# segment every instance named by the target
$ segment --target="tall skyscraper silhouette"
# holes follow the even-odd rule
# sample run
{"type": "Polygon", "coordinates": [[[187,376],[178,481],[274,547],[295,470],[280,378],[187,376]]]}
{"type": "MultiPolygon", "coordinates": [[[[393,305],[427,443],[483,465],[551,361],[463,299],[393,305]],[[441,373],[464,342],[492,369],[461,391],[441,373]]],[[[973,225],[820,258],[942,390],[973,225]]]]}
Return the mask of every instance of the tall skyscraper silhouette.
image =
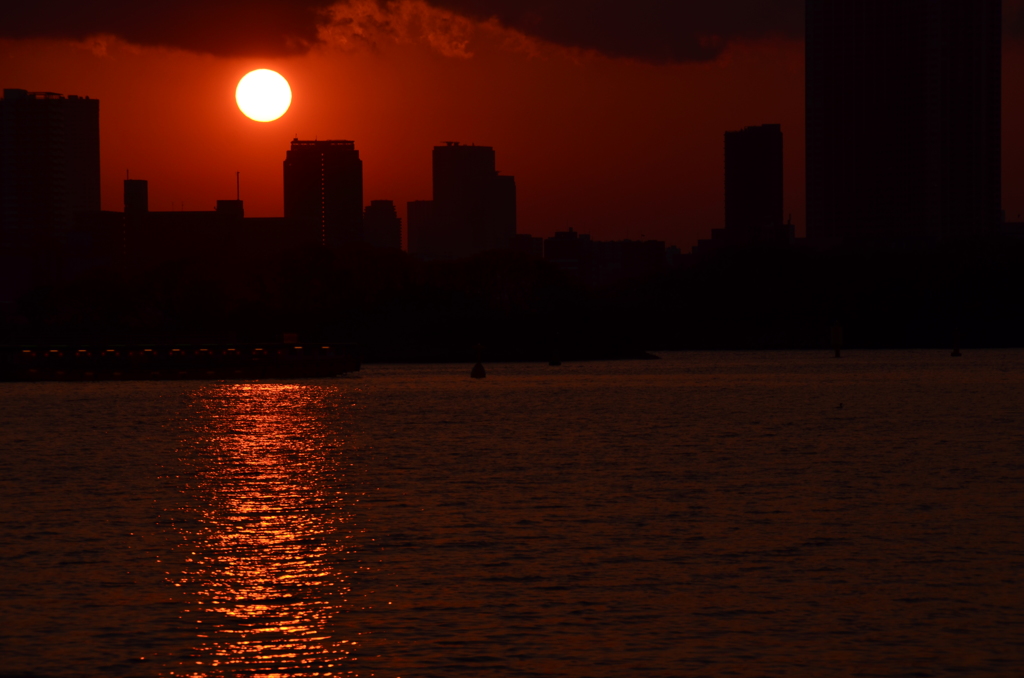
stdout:
{"type": "Polygon", "coordinates": [[[781,225],[783,221],[783,137],[780,124],[768,124],[725,133],[725,217],[726,229],[733,233],[748,232],[781,225]]]}
{"type": "Polygon", "coordinates": [[[495,153],[492,147],[462,145],[457,142],[449,142],[433,149],[433,202],[428,208],[421,201],[409,205],[410,252],[431,259],[453,259],[471,256],[485,251],[510,248],[516,233],[516,188],[514,177],[499,175],[495,168],[495,153]]]}
{"type": "Polygon", "coordinates": [[[67,97],[54,93],[5,88],[0,104],[0,242],[13,243],[31,241],[38,244],[41,238],[60,237],[70,229],[76,212],[100,210],[99,100],[71,95],[67,97]]]}
{"type": "Polygon", "coordinates": [[[306,141],[295,138],[284,162],[284,197],[285,217],[310,220],[320,225],[323,245],[330,247],[338,247],[362,241],[363,193],[362,163],[353,141],[340,140],[306,141]]]}
{"type": "Polygon", "coordinates": [[[978,236],[998,228],[1001,204],[1001,0],[806,0],[807,236],[824,241],[865,240],[906,241],[978,236]]]}
{"type": "Polygon", "coordinates": [[[777,124],[763,124],[725,133],[725,228],[712,230],[711,239],[701,239],[693,250],[693,254],[701,258],[726,248],[788,244],[794,241],[794,230],[791,223],[783,224],[783,137],[781,126],[777,124]]]}

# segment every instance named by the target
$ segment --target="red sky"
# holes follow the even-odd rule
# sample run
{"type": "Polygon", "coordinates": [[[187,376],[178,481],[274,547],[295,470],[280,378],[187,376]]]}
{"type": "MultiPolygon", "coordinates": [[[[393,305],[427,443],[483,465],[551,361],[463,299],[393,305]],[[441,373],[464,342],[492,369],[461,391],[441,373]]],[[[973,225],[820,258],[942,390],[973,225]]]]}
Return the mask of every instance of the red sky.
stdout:
{"type": "MultiPolygon", "coordinates": [[[[267,51],[268,57],[216,55],[172,47],[142,46],[117,37],[0,39],[0,86],[100,98],[103,209],[120,210],[124,172],[149,180],[151,209],[213,209],[215,200],[234,197],[234,171],[242,172],[242,194],[249,217],[282,214],[282,162],[291,138],[354,139],[364,161],[365,200],[393,199],[404,217],[405,201],[430,198],[430,148],[448,139],[496,147],[499,170],[518,179],[520,231],[545,236],[570,226],[601,239],[653,237],[687,249],[723,222],[723,132],[749,125],[781,122],[785,136],[786,210],[803,231],[803,45],[786,28],[756,38],[742,33],[688,62],[688,53],[655,62],[632,44],[602,51],[564,45],[590,45],[586,36],[556,44],[501,26],[496,19],[480,22],[411,0],[390,3],[385,10],[367,0],[320,19],[318,39],[307,49],[267,51]],[[278,121],[260,124],[246,119],[234,104],[234,87],[245,73],[256,68],[276,69],[290,81],[294,95],[292,109],[278,121]]],[[[1024,209],[1024,42],[1009,40],[1004,52],[1004,205],[1011,219],[1024,209]]]]}

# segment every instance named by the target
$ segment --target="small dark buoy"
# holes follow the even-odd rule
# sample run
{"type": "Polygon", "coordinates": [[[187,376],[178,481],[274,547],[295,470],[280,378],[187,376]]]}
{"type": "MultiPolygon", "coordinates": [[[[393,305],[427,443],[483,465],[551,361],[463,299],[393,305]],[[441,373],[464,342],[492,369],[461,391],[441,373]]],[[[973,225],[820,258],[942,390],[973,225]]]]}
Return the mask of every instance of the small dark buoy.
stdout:
{"type": "Polygon", "coordinates": [[[838,409],[842,409],[844,408],[844,404],[842,403],[840,403],[837,408],[838,409]]]}
{"type": "Polygon", "coordinates": [[[955,348],[951,354],[951,357],[962,357],[962,355],[961,351],[957,348],[956,350],[955,348]]]}
{"type": "Polygon", "coordinates": [[[553,359],[549,361],[549,366],[561,366],[561,361],[556,359],[553,359]]]}
{"type": "Polygon", "coordinates": [[[835,358],[841,358],[841,351],[843,344],[843,329],[840,323],[837,321],[833,326],[831,330],[831,337],[832,343],[835,353],[835,358]]]}
{"type": "Polygon", "coordinates": [[[486,378],[486,372],[482,363],[483,348],[481,343],[476,345],[477,362],[474,366],[471,372],[471,378],[476,379],[481,379],[486,378]]]}

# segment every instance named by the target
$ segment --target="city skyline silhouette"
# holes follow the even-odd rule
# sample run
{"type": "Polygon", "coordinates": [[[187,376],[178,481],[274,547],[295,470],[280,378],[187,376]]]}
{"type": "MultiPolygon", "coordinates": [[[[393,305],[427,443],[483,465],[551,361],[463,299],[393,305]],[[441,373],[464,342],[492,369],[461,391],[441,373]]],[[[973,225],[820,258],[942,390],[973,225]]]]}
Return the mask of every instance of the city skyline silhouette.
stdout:
{"type": "MultiPolygon", "coordinates": [[[[108,116],[119,120],[122,112],[88,93],[59,94],[7,88],[0,103],[0,233],[3,237],[4,301],[11,310],[52,289],[98,276],[149,277],[194,275],[215,292],[195,308],[221,304],[223,310],[189,321],[185,287],[173,285],[166,301],[147,292],[138,308],[121,303],[108,332],[155,337],[172,326],[180,336],[223,338],[241,321],[252,340],[307,326],[326,341],[362,341],[391,323],[413,322],[412,299],[427,293],[452,316],[438,326],[438,343],[422,355],[438,357],[449,350],[439,336],[469,330],[485,307],[499,326],[515,326],[519,312],[529,314],[532,337],[508,355],[537,355],[559,330],[544,325],[552,307],[529,290],[539,269],[556,298],[582,284],[572,303],[592,314],[579,326],[582,338],[613,310],[603,291],[628,286],[636,317],[622,325],[618,344],[627,353],[651,341],[725,346],[748,341],[743,332],[686,338],[689,314],[730,314],[730,287],[786,260],[806,274],[838,255],[840,270],[868,262],[909,283],[915,269],[971,249],[974,259],[954,261],[948,279],[936,279],[920,309],[929,318],[920,330],[893,330],[911,316],[862,321],[864,342],[940,341],[959,330],[966,299],[982,289],[978,277],[968,283],[966,271],[1001,250],[1014,251],[1024,227],[1004,215],[1003,197],[1014,200],[1016,186],[1002,190],[1003,131],[1002,92],[1003,63],[1016,46],[1012,39],[1003,48],[1001,3],[866,5],[856,12],[812,0],[807,5],[807,129],[744,109],[742,123],[719,120],[715,159],[674,157],[674,171],[690,168],[717,187],[701,196],[719,215],[700,223],[696,248],[676,246],[685,231],[652,224],[644,213],[664,199],[688,208],[680,198],[695,187],[682,182],[660,195],[648,181],[657,168],[639,163],[635,147],[614,136],[595,138],[592,147],[619,163],[615,173],[587,179],[582,157],[574,157],[578,171],[543,184],[529,170],[525,178],[505,164],[507,152],[520,162],[560,161],[548,146],[447,141],[398,148],[402,158],[385,169],[430,179],[430,192],[383,193],[365,183],[382,161],[358,136],[280,134],[305,105],[300,84],[293,105],[282,119],[262,124],[234,117],[238,136],[276,143],[274,162],[262,154],[238,169],[210,204],[190,199],[161,204],[164,172],[130,167],[121,181],[122,209],[109,209],[108,161],[102,153],[108,116]],[[634,208],[611,235],[584,216],[604,199],[630,199],[634,208]],[[467,260],[494,257],[513,279],[488,292],[480,271],[447,279],[467,260]],[[348,314],[346,296],[357,295],[366,326],[346,324],[302,298],[314,289],[332,313],[348,314]],[[704,290],[704,310],[680,310],[655,323],[658,303],[687,307],[686,286],[704,290]],[[323,280],[302,282],[289,257],[319,257],[323,280]],[[807,180],[811,224],[801,223],[802,203],[793,201],[793,183],[807,180]],[[143,332],[131,318],[153,303],[169,307],[144,312],[163,319],[143,332]],[[530,199],[553,189],[558,209],[538,214],[530,199]],[[708,294],[708,283],[746,257],[747,270],[730,274],[708,294]],[[461,296],[496,295],[483,303],[442,301],[449,292],[461,296]],[[277,163],[277,179],[269,184],[249,176],[277,163]],[[789,171],[800,152],[806,152],[811,174],[789,171]],[[543,225],[567,208],[574,217],[546,232],[543,225]],[[276,212],[265,211],[271,194],[281,201],[276,212]],[[382,278],[369,271],[377,264],[392,271],[382,278]],[[227,309],[253,318],[231,320],[227,309]]],[[[752,341],[782,345],[814,345],[821,331],[859,307],[870,288],[839,275],[813,302],[792,291],[775,295],[795,320],[752,341]]],[[[76,332],[74,322],[50,320],[38,327],[15,309],[10,332],[76,332]]],[[[993,316],[978,325],[985,342],[1017,341],[993,316]]],[[[197,176],[223,159],[212,149],[189,160],[197,176]]],[[[417,114],[401,110],[386,129],[399,133],[417,114]]],[[[693,69],[691,56],[660,68],[693,69]]],[[[760,313],[753,310],[734,314],[739,324],[760,313]]],[[[790,277],[775,275],[770,284],[785,287],[790,277]]],[[[1009,124],[1005,136],[1015,140],[1016,126],[1009,124]]]]}
{"type": "MultiPolygon", "coordinates": [[[[8,41],[4,86],[86,95],[103,101],[103,209],[120,209],[120,183],[127,168],[152,181],[154,208],[212,209],[217,199],[233,195],[234,173],[241,170],[248,215],[273,217],[284,214],[277,154],[290,139],[355,139],[364,157],[367,199],[392,199],[406,224],[405,204],[431,197],[430,159],[412,154],[415,148],[432,147],[447,139],[492,146],[502,154],[502,171],[520,182],[518,219],[523,231],[545,238],[570,227],[603,240],[636,239],[642,234],[686,250],[724,224],[721,133],[753,125],[780,123],[786,135],[785,204],[799,235],[804,235],[804,49],[801,24],[772,24],[778,19],[764,16],[765,30],[787,25],[776,37],[755,38],[729,34],[727,22],[714,26],[725,38],[711,64],[688,54],[659,63],[589,53],[574,63],[565,47],[549,42],[528,43],[542,55],[535,59],[492,46],[507,35],[473,27],[472,57],[449,55],[416,38],[404,48],[381,36],[377,55],[357,49],[346,54],[333,42],[315,44],[308,53],[281,62],[280,57],[199,57],[190,52],[164,52],[143,46],[135,56],[115,37],[90,51],[90,43],[8,41]],[[262,125],[243,118],[232,100],[233,87],[244,73],[261,66],[276,67],[288,76],[296,92],[293,106],[281,120],[262,125]],[[500,73],[501,89],[484,86],[500,73]],[[395,70],[386,70],[387,59],[395,59],[395,70]],[[146,68],[157,77],[140,79],[146,68]]],[[[1019,80],[1018,16],[1008,11],[1005,27],[1004,205],[1009,221],[1024,212],[1024,164],[1021,95],[1012,85],[1019,80]]]]}

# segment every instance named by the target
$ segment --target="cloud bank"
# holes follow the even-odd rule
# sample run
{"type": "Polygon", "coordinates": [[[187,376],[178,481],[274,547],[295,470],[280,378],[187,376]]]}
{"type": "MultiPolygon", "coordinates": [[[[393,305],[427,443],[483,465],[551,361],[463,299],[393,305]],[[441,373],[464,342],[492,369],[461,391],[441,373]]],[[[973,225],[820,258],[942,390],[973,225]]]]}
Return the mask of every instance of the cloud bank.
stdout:
{"type": "MultiPolygon", "coordinates": [[[[631,58],[654,63],[681,63],[713,60],[732,42],[777,36],[800,40],[803,28],[803,0],[340,0],[187,0],[153,3],[136,0],[40,0],[8,3],[0,21],[0,38],[16,39],[39,38],[86,40],[97,35],[114,36],[135,45],[167,47],[220,56],[281,56],[301,54],[320,44],[358,41],[383,34],[402,39],[414,28],[437,48],[450,56],[467,56],[466,44],[473,28],[483,22],[564,47],[595,51],[610,57],[631,58]]],[[[1024,0],[1004,0],[1007,35],[1015,39],[1024,38],[1024,0]]]]}
{"type": "MultiPolygon", "coordinates": [[[[400,21],[411,19],[428,29],[431,22],[453,24],[451,17],[468,19],[472,22],[495,22],[528,36],[572,48],[595,50],[612,57],[626,57],[655,62],[701,61],[715,58],[731,40],[774,35],[798,38],[802,27],[802,0],[493,0],[371,0],[385,17],[386,28],[401,32],[400,21]],[[428,16],[422,8],[441,10],[437,16],[428,16]]],[[[173,3],[153,3],[123,0],[42,0],[9,4],[0,23],[0,39],[46,38],[84,40],[97,35],[111,35],[136,45],[174,48],[220,56],[282,56],[303,53],[325,41],[324,29],[335,29],[354,14],[367,19],[366,0],[177,0],[173,3]]],[[[368,27],[349,24],[357,35],[368,27]]]]}
{"type": "Polygon", "coordinates": [[[114,36],[135,45],[173,48],[221,56],[277,56],[306,53],[318,40],[317,27],[323,13],[333,2],[329,0],[176,0],[172,2],[148,2],[144,0],[18,0],[6,4],[0,22],[0,37],[17,39],[40,38],[84,40],[97,35],[114,36]]]}
{"type": "Polygon", "coordinates": [[[530,36],[567,47],[594,50],[608,56],[634,58],[655,63],[705,61],[715,59],[730,42],[778,36],[800,39],[803,31],[803,0],[718,0],[714,1],[614,0],[429,0],[430,4],[479,20],[495,19],[503,25],[530,36]]]}

